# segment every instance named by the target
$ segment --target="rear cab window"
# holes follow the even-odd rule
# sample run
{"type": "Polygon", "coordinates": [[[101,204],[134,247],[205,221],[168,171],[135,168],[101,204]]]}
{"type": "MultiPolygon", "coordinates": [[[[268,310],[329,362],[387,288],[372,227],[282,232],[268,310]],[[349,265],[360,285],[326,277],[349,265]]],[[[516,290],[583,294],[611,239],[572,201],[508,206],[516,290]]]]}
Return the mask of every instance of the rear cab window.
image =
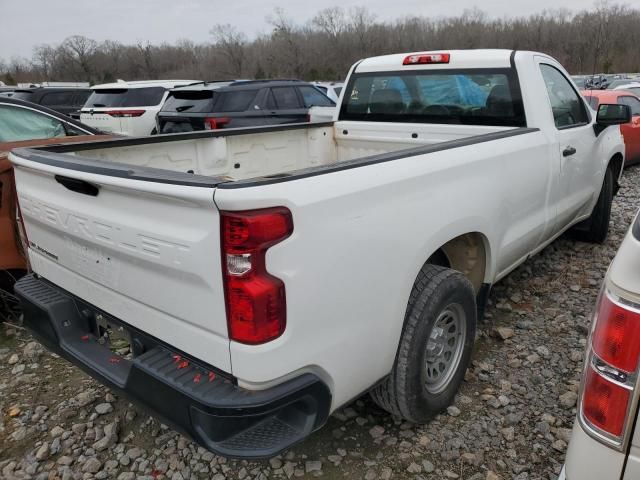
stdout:
{"type": "Polygon", "coordinates": [[[125,88],[119,89],[95,89],[85,104],[85,108],[122,107],[147,107],[159,105],[164,97],[165,89],[161,87],[146,87],[144,88],[135,88],[129,89],[125,88]]]}
{"type": "Polygon", "coordinates": [[[340,120],[477,125],[522,127],[527,125],[518,81],[513,70],[507,69],[454,69],[425,71],[381,72],[354,74],[346,88],[340,115],[340,120]]]}

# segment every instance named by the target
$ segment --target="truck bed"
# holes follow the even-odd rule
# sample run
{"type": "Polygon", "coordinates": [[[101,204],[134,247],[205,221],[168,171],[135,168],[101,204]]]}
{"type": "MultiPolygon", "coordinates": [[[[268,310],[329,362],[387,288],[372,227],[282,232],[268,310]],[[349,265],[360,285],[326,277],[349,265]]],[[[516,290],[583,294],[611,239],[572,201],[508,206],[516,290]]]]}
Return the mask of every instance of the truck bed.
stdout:
{"type": "Polygon", "coordinates": [[[48,147],[34,151],[22,151],[19,155],[24,158],[45,159],[38,154],[45,150],[48,161],[83,163],[87,172],[118,164],[127,165],[126,172],[137,172],[142,176],[163,177],[167,180],[209,184],[276,176],[315,167],[329,170],[339,164],[407,150],[413,149],[414,154],[427,153],[435,144],[441,148],[452,148],[463,145],[471,138],[481,142],[505,135],[509,136],[524,129],[513,128],[458,125],[420,125],[384,124],[384,135],[380,135],[382,125],[363,122],[331,122],[219,131],[119,139],[82,145],[48,147]],[[163,173],[146,169],[168,171],[163,173]],[[211,177],[206,180],[198,176],[211,177]]]}

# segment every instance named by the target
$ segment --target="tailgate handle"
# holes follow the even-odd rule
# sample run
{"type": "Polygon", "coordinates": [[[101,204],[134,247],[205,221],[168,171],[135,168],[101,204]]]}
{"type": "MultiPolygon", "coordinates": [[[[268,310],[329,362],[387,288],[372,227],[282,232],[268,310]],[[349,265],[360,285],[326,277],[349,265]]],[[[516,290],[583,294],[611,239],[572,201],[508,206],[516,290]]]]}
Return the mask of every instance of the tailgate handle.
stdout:
{"type": "Polygon", "coordinates": [[[91,196],[97,196],[99,192],[99,187],[83,180],[76,179],[59,175],[55,175],[55,180],[62,185],[68,189],[75,192],[91,196]]]}

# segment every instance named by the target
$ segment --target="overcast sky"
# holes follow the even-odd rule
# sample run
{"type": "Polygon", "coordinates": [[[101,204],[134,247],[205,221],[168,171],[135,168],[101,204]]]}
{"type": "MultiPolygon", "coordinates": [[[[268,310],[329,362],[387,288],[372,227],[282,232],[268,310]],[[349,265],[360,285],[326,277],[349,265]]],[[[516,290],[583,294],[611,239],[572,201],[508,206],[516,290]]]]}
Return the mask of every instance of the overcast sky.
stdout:
{"type": "Polygon", "coordinates": [[[337,5],[348,7],[365,5],[380,20],[390,20],[410,15],[437,16],[453,16],[461,14],[464,10],[476,6],[493,17],[522,16],[548,9],[562,7],[574,10],[592,8],[593,2],[589,0],[346,0],[316,0],[312,2],[301,0],[266,1],[262,0],[212,0],[0,0],[0,59],[7,60],[14,56],[30,57],[34,46],[40,44],[59,44],[65,37],[76,34],[86,36],[99,41],[110,39],[125,43],[146,42],[156,43],[187,39],[197,42],[210,41],[209,29],[217,23],[230,23],[250,36],[268,30],[267,18],[276,7],[282,7],[289,17],[299,22],[304,22],[320,9],[337,5]]]}

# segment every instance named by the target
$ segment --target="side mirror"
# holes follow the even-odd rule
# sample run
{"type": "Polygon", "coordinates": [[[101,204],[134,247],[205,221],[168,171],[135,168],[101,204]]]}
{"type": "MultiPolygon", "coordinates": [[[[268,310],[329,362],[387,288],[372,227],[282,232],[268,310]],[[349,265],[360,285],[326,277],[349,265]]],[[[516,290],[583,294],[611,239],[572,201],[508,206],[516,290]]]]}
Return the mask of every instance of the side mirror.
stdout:
{"type": "Polygon", "coordinates": [[[606,126],[623,124],[631,121],[632,117],[630,108],[628,105],[616,104],[600,104],[598,108],[596,120],[596,124],[606,127],[606,126]]]}
{"type": "Polygon", "coordinates": [[[630,106],[619,104],[600,104],[598,108],[596,120],[594,127],[595,134],[597,136],[609,126],[629,123],[632,118],[630,106]]]}

